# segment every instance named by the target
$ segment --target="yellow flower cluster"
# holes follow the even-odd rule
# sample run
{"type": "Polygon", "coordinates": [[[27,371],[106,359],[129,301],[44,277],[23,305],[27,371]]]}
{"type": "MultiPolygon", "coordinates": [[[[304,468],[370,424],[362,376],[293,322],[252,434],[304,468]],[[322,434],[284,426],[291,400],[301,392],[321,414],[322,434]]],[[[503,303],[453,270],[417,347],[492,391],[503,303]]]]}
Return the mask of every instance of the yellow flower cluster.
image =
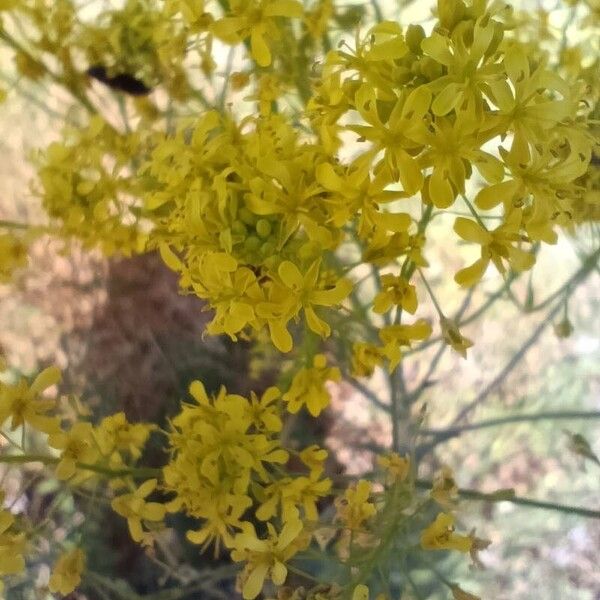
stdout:
{"type": "MultiPolygon", "coordinates": [[[[17,574],[21,572],[25,569],[25,561],[23,557],[23,553],[25,549],[26,539],[24,533],[18,533],[14,531],[15,517],[6,509],[0,507],[0,577],[17,574]]],[[[4,587],[3,581],[0,578],[0,593],[3,593],[4,587]]],[[[4,503],[4,493],[0,491],[0,503],[4,503]]]]}
{"type": "Polygon", "coordinates": [[[184,511],[189,515],[201,520],[201,529],[188,532],[189,541],[205,546],[211,543],[232,545],[234,532],[245,528],[242,519],[249,507],[255,506],[258,519],[266,521],[279,516],[286,522],[300,517],[313,521],[317,518],[316,501],[330,492],[331,480],[321,478],[323,457],[318,449],[307,449],[300,457],[310,469],[309,476],[292,477],[280,469],[289,460],[289,453],[280,444],[282,402],[280,391],[273,387],[266,390],[260,399],[254,393],[250,399],[227,393],[223,387],[215,397],[209,397],[201,383],[196,381],[189,388],[196,403],[182,406],[182,412],[172,420],[172,430],[169,434],[170,462],[163,468],[164,490],[176,494],[167,504],[170,511],[184,511]]]}
{"type": "Polygon", "coordinates": [[[61,555],[54,566],[49,583],[49,588],[51,592],[66,595],[74,591],[81,582],[81,575],[85,568],[85,555],[81,549],[75,549],[61,555]]]}
{"type": "Polygon", "coordinates": [[[330,220],[325,190],[318,181],[318,167],[327,157],[319,147],[301,140],[297,131],[282,116],[274,115],[264,119],[249,118],[240,124],[215,112],[208,112],[187,126],[183,126],[174,138],[166,138],[153,150],[150,162],[143,168],[147,181],[146,207],[154,213],[157,226],[152,235],[152,242],[158,244],[168,265],[180,272],[182,287],[191,289],[214,309],[215,315],[207,330],[211,334],[225,333],[234,339],[246,331],[258,331],[267,326],[274,345],[283,352],[291,351],[294,342],[286,326],[302,314],[309,329],[324,337],[330,335],[330,327],[317,313],[318,307],[336,306],[350,293],[352,286],[349,280],[337,276],[323,259],[324,253],[334,249],[341,241],[340,231],[330,220]]]}
{"type": "Polygon", "coordinates": [[[44,207],[51,218],[60,220],[59,234],[67,238],[78,237],[87,247],[99,246],[108,254],[119,252],[126,254],[143,251],[147,239],[139,215],[139,180],[131,170],[131,157],[140,153],[140,136],[133,134],[120,134],[100,117],[93,117],[88,126],[82,129],[68,128],[65,132],[63,141],[52,143],[39,159],[40,194],[44,207]]]}
{"type": "MultiPolygon", "coordinates": [[[[281,441],[283,409],[295,411],[305,402],[310,409],[323,406],[323,382],[340,374],[326,366],[326,357],[317,354],[312,367],[298,374],[291,385],[289,399],[276,386],[247,398],[222,389],[210,396],[198,380],[189,385],[193,402],[182,404],[180,413],[171,419],[168,431],[161,431],[147,423],[130,423],[122,412],[110,415],[95,426],[81,419],[63,428],[56,401],[45,396],[43,392],[60,381],[60,372],[55,366],[44,370],[29,384],[25,379],[0,386],[0,421],[9,423],[9,428],[24,427],[47,434],[48,454],[31,456],[31,460],[55,466],[56,476],[73,486],[84,487],[106,477],[113,511],[126,520],[133,541],[152,547],[156,533],[165,527],[166,514],[180,512],[199,521],[199,528],[187,531],[188,540],[204,548],[225,545],[234,561],[245,563],[237,582],[245,600],[256,599],[268,579],[280,587],[286,582],[289,562],[313,543],[339,533],[336,550],[342,562],[349,561],[355,552],[379,553],[379,539],[393,540],[382,533],[390,528],[402,529],[417,516],[410,460],[394,453],[379,457],[380,474],[375,482],[360,480],[340,492],[334,491],[331,479],[323,476],[328,452],[314,444],[300,451],[285,448],[281,441]],[[137,468],[144,447],[153,431],[166,437],[165,465],[159,469],[137,468]],[[336,510],[327,524],[319,510],[319,502],[332,500],[336,510]],[[297,465],[290,469],[292,454],[297,465]]],[[[25,534],[13,532],[14,517],[7,511],[0,512],[0,575],[13,575],[24,570],[25,534]]],[[[486,547],[473,537],[464,538],[452,533],[452,517],[444,513],[422,533],[423,549],[456,549],[469,552],[486,547]]],[[[50,591],[66,594],[76,589],[84,575],[85,556],[78,547],[59,556],[50,579],[50,591]]],[[[441,503],[453,476],[447,469],[436,481],[431,496],[441,503]]],[[[341,598],[342,588],[334,587],[323,598],[341,598]]]]}
{"type": "Polygon", "coordinates": [[[16,235],[11,232],[0,234],[0,283],[2,283],[10,281],[15,271],[20,268],[24,267],[27,263],[27,254],[28,246],[26,240],[23,236],[16,235]]]}

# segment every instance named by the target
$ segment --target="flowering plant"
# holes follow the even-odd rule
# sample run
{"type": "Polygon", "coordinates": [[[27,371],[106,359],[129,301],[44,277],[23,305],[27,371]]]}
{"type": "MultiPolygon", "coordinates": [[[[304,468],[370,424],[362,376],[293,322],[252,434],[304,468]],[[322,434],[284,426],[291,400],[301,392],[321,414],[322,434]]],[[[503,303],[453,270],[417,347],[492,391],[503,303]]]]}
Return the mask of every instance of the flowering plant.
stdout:
{"type": "MultiPolygon", "coordinates": [[[[437,550],[469,554],[475,566],[488,542],[465,530],[461,497],[528,504],[509,490],[488,494],[459,488],[447,467],[428,480],[419,477],[419,465],[433,442],[416,445],[424,414],[412,410],[430,383],[439,355],[416,388],[407,389],[403,368],[408,356],[439,342],[465,358],[474,343],[460,331],[492,302],[465,316],[471,293],[484,280],[503,279],[492,299],[511,294],[511,284],[535,268],[537,256],[563,232],[576,237],[597,224],[600,202],[598,56],[592,66],[577,60],[577,51],[590,43],[599,15],[592,3],[572,2],[566,29],[578,18],[582,31],[579,45],[568,49],[565,37],[549,30],[543,44],[531,33],[543,17],[488,0],[438,0],[424,24],[409,23],[376,2],[347,6],[333,0],[126,0],[121,7],[102,9],[91,19],[76,0],[0,0],[0,40],[12,53],[19,76],[31,82],[48,83],[69,93],[74,106],[61,138],[36,154],[34,190],[49,218],[44,226],[0,221],[0,277],[7,282],[26,265],[28,248],[43,235],[113,256],[157,252],[178,278],[181,291],[199,297],[212,316],[205,333],[274,349],[293,364],[272,387],[241,396],[222,387],[211,394],[201,381],[192,381],[177,413],[165,423],[131,422],[122,411],[99,419],[83,410],[70,417],[48,391],[61,382],[60,370],[50,366],[30,382],[26,378],[0,383],[0,420],[8,446],[0,461],[10,466],[36,461],[80,494],[107,497],[114,513],[126,521],[132,539],[154,557],[164,533],[177,517],[186,518],[186,539],[201,550],[224,551],[235,565],[238,591],[245,600],[276,594],[279,599],[391,599],[416,586],[410,572],[428,564],[434,573],[437,550]],[[391,447],[380,451],[374,470],[359,478],[331,473],[327,450],[317,445],[298,446],[287,430],[301,413],[316,419],[330,404],[332,384],[343,380],[364,391],[391,419],[391,447]],[[427,251],[442,234],[476,252],[469,259],[443,269],[464,293],[464,305],[455,315],[438,299],[428,272],[437,270],[427,251]],[[387,379],[389,398],[377,396],[365,382],[377,371],[387,379]],[[143,457],[152,439],[164,450],[160,464],[150,467],[143,457]],[[25,430],[41,433],[45,450],[35,453],[25,447],[25,430]],[[316,574],[298,565],[310,561],[327,561],[316,574]]],[[[0,514],[0,574],[17,587],[42,530],[4,510],[0,514]]],[[[81,585],[118,593],[88,567],[80,539],[66,536],[47,587],[51,593],[68,594],[81,585]]],[[[563,309],[575,288],[597,265],[598,239],[573,279],[542,303],[550,321],[563,309]]],[[[441,574],[442,583],[454,599],[476,598],[441,574]]]]}

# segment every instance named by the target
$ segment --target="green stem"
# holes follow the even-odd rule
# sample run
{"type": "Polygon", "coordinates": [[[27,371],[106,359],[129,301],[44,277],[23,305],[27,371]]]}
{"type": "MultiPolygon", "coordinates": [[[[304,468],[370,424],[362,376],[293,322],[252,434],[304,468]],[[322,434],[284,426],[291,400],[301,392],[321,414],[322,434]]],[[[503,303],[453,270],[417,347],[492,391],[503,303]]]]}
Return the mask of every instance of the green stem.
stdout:
{"type": "Polygon", "coordinates": [[[487,229],[485,225],[479,215],[466,196],[467,195],[461,194],[461,196],[463,200],[467,206],[472,215],[473,215],[478,223],[483,229],[487,231],[487,229]]]}
{"type": "Polygon", "coordinates": [[[26,230],[31,228],[31,226],[27,224],[23,223],[14,222],[14,221],[0,219],[0,227],[11,229],[17,229],[26,230]]]}
{"type": "Polygon", "coordinates": [[[419,267],[417,270],[426,288],[429,295],[440,318],[444,318],[444,314],[431,287],[430,286],[421,269],[419,267]]]}
{"type": "Polygon", "coordinates": [[[384,19],[383,13],[379,4],[377,0],[371,0],[371,4],[374,10],[377,22],[382,22],[384,19]]]}
{"type": "MultiPolygon", "coordinates": [[[[512,496],[505,494],[486,493],[471,489],[459,488],[458,493],[461,498],[491,502],[509,502],[516,505],[526,506],[559,512],[568,514],[572,514],[595,519],[600,519],[600,511],[567,505],[537,500],[516,496],[512,496]]],[[[431,489],[434,483],[429,480],[417,479],[415,482],[416,487],[423,489],[431,489]]]]}
{"type": "MultiPolygon", "coordinates": [[[[162,469],[150,468],[127,468],[115,470],[99,465],[94,465],[77,462],[77,468],[92,471],[113,478],[129,476],[144,478],[150,478],[160,476],[162,469]]],[[[19,455],[0,456],[0,463],[9,464],[23,464],[39,462],[45,465],[55,465],[60,462],[60,458],[52,456],[39,454],[25,454],[19,455]]]]}

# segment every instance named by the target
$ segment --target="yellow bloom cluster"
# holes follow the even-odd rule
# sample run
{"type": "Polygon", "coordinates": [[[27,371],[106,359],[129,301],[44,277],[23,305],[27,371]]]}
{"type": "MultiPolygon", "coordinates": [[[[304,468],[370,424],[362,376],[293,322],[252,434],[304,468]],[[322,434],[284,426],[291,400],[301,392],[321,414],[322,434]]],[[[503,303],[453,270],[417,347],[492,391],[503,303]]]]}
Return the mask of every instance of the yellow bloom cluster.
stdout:
{"type": "Polygon", "coordinates": [[[81,582],[81,575],[85,568],[85,555],[81,549],[74,549],[61,555],[54,566],[49,583],[49,588],[51,592],[66,595],[74,591],[81,582]]]}
{"type": "MultiPolygon", "coordinates": [[[[531,268],[535,258],[528,252],[532,241],[555,242],[554,225],[564,223],[565,215],[573,215],[584,190],[576,181],[588,170],[593,141],[585,126],[584,87],[571,85],[541,60],[533,59],[527,48],[509,35],[509,7],[482,3],[466,4],[459,0],[439,0],[438,22],[429,36],[420,26],[412,25],[405,32],[393,21],[377,24],[352,48],[330,51],[325,63],[319,95],[311,102],[324,146],[344,129],[354,131],[368,148],[347,168],[358,170],[365,161],[372,165],[376,179],[385,185],[400,184],[400,195],[409,196],[420,193],[422,201],[442,210],[453,205],[476,169],[487,184],[474,199],[478,208],[487,212],[502,203],[505,221],[494,231],[489,231],[479,222],[459,217],[454,227],[464,240],[481,245],[481,259],[474,265],[456,275],[458,283],[469,286],[479,281],[490,260],[504,273],[503,259],[516,271],[531,268]],[[499,147],[499,158],[482,148],[501,137],[510,142],[509,148],[499,147]],[[344,125],[345,114],[364,123],[344,125]],[[324,101],[335,94],[336,102],[324,101]]],[[[390,295],[376,298],[379,311],[390,304],[390,295]]],[[[401,213],[395,216],[401,226],[401,213]]]]}
{"type": "Polygon", "coordinates": [[[172,430],[169,434],[171,460],[163,470],[165,491],[176,494],[167,504],[170,511],[182,511],[203,521],[200,530],[187,532],[191,542],[206,546],[211,543],[232,545],[233,533],[244,528],[242,518],[249,507],[255,506],[258,519],[267,521],[278,515],[286,522],[302,517],[311,520],[317,519],[316,501],[329,493],[331,482],[327,479],[320,479],[323,458],[317,449],[307,449],[301,457],[310,469],[310,476],[290,477],[279,468],[287,463],[290,454],[281,445],[279,438],[281,427],[281,395],[277,388],[268,388],[260,399],[253,394],[250,399],[227,393],[223,387],[215,397],[208,396],[202,384],[196,380],[189,389],[196,403],[183,405],[181,413],[172,420],[172,430]]]}
{"type": "Polygon", "coordinates": [[[327,359],[322,353],[313,358],[313,367],[302,369],[295,375],[289,390],[283,396],[283,400],[287,402],[287,411],[293,414],[297,413],[301,406],[305,405],[312,416],[316,417],[329,405],[330,397],[325,385],[326,381],[340,382],[341,378],[340,370],[336,367],[327,367],[327,359]]]}
{"type": "MultiPolygon", "coordinates": [[[[0,577],[17,574],[21,572],[25,569],[25,561],[23,557],[26,541],[24,533],[18,533],[14,531],[15,517],[7,510],[1,507],[0,512],[0,577]]],[[[0,578],[0,594],[4,589],[3,581],[0,578]]],[[[4,493],[0,491],[0,503],[4,502],[4,493]]]]}
{"type": "Polygon", "coordinates": [[[326,192],[317,179],[318,165],[327,160],[323,149],[300,140],[298,132],[282,116],[274,115],[264,119],[249,118],[240,124],[215,112],[208,112],[180,130],[174,138],[166,138],[153,149],[151,160],[143,169],[148,179],[146,207],[155,212],[156,229],[152,233],[153,242],[159,244],[165,261],[181,274],[182,287],[191,289],[214,309],[215,315],[207,330],[211,334],[225,333],[234,339],[246,330],[255,331],[268,327],[272,341],[279,350],[288,352],[294,344],[286,325],[302,313],[309,329],[324,337],[330,335],[330,327],[317,313],[317,308],[338,305],[353,289],[349,280],[337,277],[323,259],[324,253],[335,248],[341,241],[340,232],[330,220],[326,192]]]}
{"type": "Polygon", "coordinates": [[[9,282],[15,270],[24,267],[27,263],[27,243],[23,236],[16,235],[11,232],[0,234],[0,283],[9,282]]]}
{"type": "MultiPolygon", "coordinates": [[[[189,391],[194,401],[183,404],[165,432],[147,423],[130,423],[122,412],[107,416],[96,426],[81,419],[66,428],[56,414],[57,402],[41,395],[60,380],[60,372],[55,366],[44,370],[29,384],[25,379],[0,387],[0,421],[9,423],[10,428],[25,427],[47,434],[47,448],[58,450],[58,457],[50,453],[32,456],[30,460],[56,466],[56,477],[84,489],[93,479],[107,478],[112,510],[126,520],[133,541],[153,547],[156,533],[165,528],[166,514],[180,512],[199,521],[199,527],[187,532],[188,540],[202,547],[225,545],[234,561],[245,563],[237,581],[244,600],[256,599],[268,579],[278,586],[285,584],[290,561],[314,543],[339,533],[336,551],[342,563],[351,560],[354,552],[380,553],[380,539],[389,543],[394,537],[383,533],[390,528],[401,530],[417,516],[410,460],[392,452],[377,460],[382,473],[375,482],[360,480],[340,492],[334,491],[331,479],[324,476],[327,451],[313,444],[299,451],[284,448],[281,437],[284,407],[293,412],[305,402],[309,409],[322,408],[324,380],[340,376],[336,370],[327,367],[324,354],[315,356],[313,367],[298,374],[292,383],[288,398],[276,387],[267,388],[262,395],[251,393],[249,398],[229,393],[222,387],[216,395],[209,395],[200,381],[193,381],[189,391]],[[152,431],[166,437],[165,465],[158,470],[136,467],[152,431]],[[319,510],[319,503],[332,501],[335,509],[328,524],[319,510]],[[297,465],[290,469],[292,454],[297,465]]],[[[0,513],[0,575],[14,575],[24,570],[25,534],[13,532],[14,517],[6,510],[0,513]]],[[[469,552],[486,547],[475,538],[458,536],[452,532],[452,517],[443,514],[421,534],[423,549],[456,549],[469,552]]],[[[59,556],[48,584],[52,592],[67,594],[74,590],[85,575],[85,555],[78,547],[59,556]]],[[[446,469],[442,483],[436,479],[433,495],[439,503],[453,476],[446,469]]],[[[315,587],[315,598],[342,599],[343,587],[333,586],[326,592],[315,587]]]]}
{"type": "Polygon", "coordinates": [[[140,137],[136,134],[120,134],[100,117],[93,117],[88,126],[82,129],[68,128],[65,132],[63,141],[52,143],[39,159],[40,194],[44,207],[51,218],[60,220],[59,234],[66,237],[78,237],[89,247],[99,245],[108,255],[117,252],[128,254],[143,251],[146,239],[139,217],[139,180],[131,170],[131,157],[140,153],[140,137]]]}

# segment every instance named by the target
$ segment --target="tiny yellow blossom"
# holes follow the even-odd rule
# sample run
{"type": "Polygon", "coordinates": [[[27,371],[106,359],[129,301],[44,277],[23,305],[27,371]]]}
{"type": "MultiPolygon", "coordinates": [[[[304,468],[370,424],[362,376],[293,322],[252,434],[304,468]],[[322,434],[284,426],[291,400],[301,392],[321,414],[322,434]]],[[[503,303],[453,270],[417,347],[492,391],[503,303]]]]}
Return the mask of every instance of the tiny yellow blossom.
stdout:
{"type": "Polygon", "coordinates": [[[418,305],[415,286],[411,284],[403,277],[386,274],[381,277],[381,284],[382,290],[377,295],[374,300],[373,307],[374,312],[379,313],[385,313],[393,306],[400,306],[409,313],[414,314],[418,305]]]}
{"type": "Polygon", "coordinates": [[[157,426],[147,423],[139,423],[133,424],[128,422],[124,412],[119,412],[104,418],[98,427],[94,432],[95,437],[102,454],[109,455],[114,451],[127,452],[135,459],[139,459],[150,434],[157,426]]]}
{"type": "Polygon", "coordinates": [[[359,480],[357,484],[347,489],[342,497],[336,498],[335,503],[337,511],[337,517],[348,529],[358,529],[377,512],[374,504],[368,501],[372,490],[372,483],[366,480],[359,480]]]}
{"type": "Polygon", "coordinates": [[[359,342],[353,344],[351,364],[352,368],[351,372],[354,377],[369,377],[373,374],[376,367],[383,364],[385,356],[381,348],[369,343],[359,342]]]}
{"type": "Polygon", "coordinates": [[[398,365],[402,357],[401,347],[410,347],[412,340],[422,340],[426,339],[431,335],[432,329],[430,323],[424,319],[420,319],[410,325],[399,324],[383,327],[379,332],[379,337],[384,345],[382,351],[389,361],[389,369],[391,373],[398,365]]]}
{"type": "Polygon", "coordinates": [[[391,453],[384,456],[377,456],[377,464],[385,471],[391,483],[398,483],[406,480],[410,472],[410,461],[409,457],[403,457],[396,453],[391,453]]]}
{"type": "Polygon", "coordinates": [[[450,346],[464,358],[467,358],[467,349],[473,346],[473,342],[461,334],[455,321],[446,317],[442,317],[440,322],[442,330],[442,336],[446,344],[450,346]]]}
{"type": "Polygon", "coordinates": [[[324,354],[317,354],[313,360],[313,367],[302,369],[295,375],[289,390],[282,397],[287,403],[287,410],[293,414],[297,413],[304,404],[312,416],[316,417],[329,405],[330,397],[325,385],[327,381],[340,381],[341,375],[339,368],[335,367],[327,367],[327,360],[324,354]]]}
{"type": "MultiPolygon", "coordinates": [[[[10,530],[15,520],[14,516],[7,509],[0,509],[0,576],[13,575],[22,572],[25,568],[25,561],[23,557],[26,541],[24,533],[13,533],[10,530]]],[[[0,491],[0,502],[4,501],[4,494],[0,491]]],[[[4,588],[0,579],[0,594],[4,588]]]]}
{"type": "Polygon", "coordinates": [[[299,456],[302,461],[310,470],[311,475],[318,476],[324,471],[324,463],[328,456],[328,451],[316,445],[311,445],[300,452],[299,456]]]}
{"type": "Polygon", "coordinates": [[[63,480],[71,478],[77,472],[77,463],[92,465],[98,460],[99,453],[94,442],[92,425],[84,422],[76,422],[69,431],[62,431],[49,436],[48,443],[50,447],[61,450],[60,460],[56,468],[56,473],[58,478],[63,480]]]}
{"type": "Polygon", "coordinates": [[[59,593],[63,595],[67,595],[74,591],[81,581],[81,575],[85,568],[85,553],[80,549],[75,549],[60,556],[53,568],[49,582],[49,588],[52,593],[59,593]]]}
{"type": "Polygon", "coordinates": [[[268,539],[259,539],[252,524],[247,522],[244,523],[242,532],[236,535],[232,543],[231,557],[235,562],[246,561],[245,569],[240,576],[241,589],[244,600],[252,600],[258,596],[263,587],[265,579],[269,577],[275,585],[282,585],[287,577],[287,568],[285,563],[297,553],[307,543],[301,537],[303,526],[299,519],[286,522],[279,534],[271,524],[267,523],[268,531],[268,539]]]}
{"type": "Polygon", "coordinates": [[[266,67],[270,65],[272,60],[272,55],[269,42],[280,37],[280,32],[276,22],[276,17],[303,17],[303,7],[300,1],[294,0],[232,0],[230,3],[231,13],[213,24],[211,30],[215,35],[227,43],[234,44],[242,41],[250,37],[251,55],[260,67],[266,67]]]}
{"type": "Polygon", "coordinates": [[[527,240],[519,233],[523,213],[519,210],[514,210],[499,227],[492,231],[487,231],[481,224],[463,217],[458,217],[455,222],[454,229],[459,236],[466,241],[476,243],[481,246],[481,258],[471,265],[459,271],[455,276],[456,282],[465,287],[470,287],[476,284],[483,276],[490,262],[494,264],[500,273],[505,274],[506,268],[503,261],[508,262],[512,269],[518,272],[527,270],[532,267],[535,262],[535,256],[521,248],[520,244],[527,240]]]}
{"type": "Polygon", "coordinates": [[[454,533],[454,517],[447,513],[439,513],[435,521],[428,526],[421,534],[421,545],[423,549],[430,550],[456,550],[467,553],[471,549],[472,541],[469,536],[464,536],[454,533]]]}
{"type": "Polygon", "coordinates": [[[143,483],[135,492],[119,496],[114,499],[111,504],[114,511],[127,519],[129,530],[133,540],[137,542],[143,541],[146,537],[142,525],[142,521],[158,522],[162,521],[166,513],[166,509],[164,505],[156,502],[146,502],[145,498],[153,492],[157,485],[157,479],[151,479],[143,483]]]}
{"type": "Polygon", "coordinates": [[[0,423],[4,423],[7,419],[11,418],[10,430],[13,431],[26,423],[36,429],[45,433],[51,433],[60,431],[58,418],[44,415],[56,405],[54,400],[39,398],[43,391],[61,381],[61,371],[56,367],[49,367],[40,373],[30,386],[24,378],[14,385],[1,385],[0,390],[0,423]]]}
{"type": "Polygon", "coordinates": [[[452,470],[447,466],[444,466],[436,472],[433,479],[433,485],[430,494],[435,501],[443,507],[452,507],[458,497],[458,487],[455,481],[452,470]]]}
{"type": "Polygon", "coordinates": [[[369,600],[369,590],[367,586],[363,584],[360,584],[354,588],[352,596],[352,600],[369,600]]]}
{"type": "Polygon", "coordinates": [[[282,427],[280,403],[279,401],[281,394],[277,387],[272,386],[265,391],[260,399],[254,392],[251,392],[250,398],[247,409],[250,414],[250,419],[257,429],[266,429],[267,431],[275,433],[281,431],[282,427]]]}

